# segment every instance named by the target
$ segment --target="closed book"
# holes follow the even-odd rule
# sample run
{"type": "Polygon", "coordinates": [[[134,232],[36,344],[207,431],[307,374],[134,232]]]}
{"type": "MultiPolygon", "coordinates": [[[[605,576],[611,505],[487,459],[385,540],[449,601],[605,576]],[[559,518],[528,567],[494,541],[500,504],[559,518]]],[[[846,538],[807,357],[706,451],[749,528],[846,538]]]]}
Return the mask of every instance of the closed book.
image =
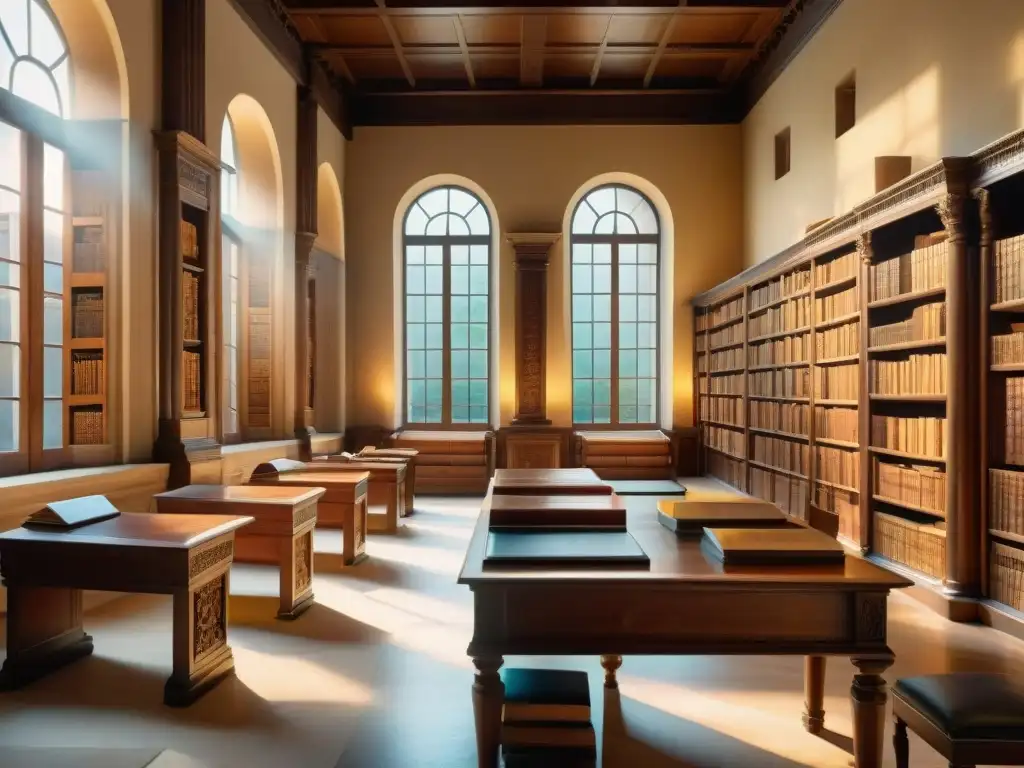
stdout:
{"type": "Polygon", "coordinates": [[[706,528],[702,544],[706,551],[714,558],[727,565],[768,565],[829,564],[844,563],[845,551],[837,540],[817,530],[802,527],[787,529],[740,529],[706,528]]]}
{"type": "Polygon", "coordinates": [[[541,747],[519,747],[503,750],[504,768],[596,768],[596,750],[591,748],[541,747]]]}
{"type": "Polygon", "coordinates": [[[552,567],[559,566],[581,566],[591,567],[614,566],[637,566],[650,567],[649,557],[627,531],[589,531],[572,532],[517,529],[513,530],[495,530],[488,533],[484,561],[485,565],[509,567],[539,565],[552,567]]]}
{"type": "Polygon", "coordinates": [[[702,536],[705,528],[780,528],[795,526],[779,508],[772,504],[759,500],[732,502],[669,502],[659,501],[659,521],[663,525],[681,536],[702,536]]]}
{"type": "Polygon", "coordinates": [[[521,668],[507,668],[503,673],[505,692],[503,710],[503,720],[505,724],[521,722],[532,723],[541,721],[586,724],[591,720],[590,692],[587,673],[581,671],[521,668]]]}
{"type": "Polygon", "coordinates": [[[491,497],[489,524],[491,529],[513,527],[559,527],[614,528],[626,530],[626,507],[620,496],[611,495],[555,495],[549,496],[495,495],[491,497]]]}
{"type": "Polygon", "coordinates": [[[71,529],[98,522],[119,516],[121,512],[103,495],[94,495],[54,502],[29,516],[25,522],[24,526],[45,526],[49,528],[71,529]]]}
{"type": "Polygon", "coordinates": [[[508,749],[531,747],[590,749],[596,749],[596,739],[593,726],[589,723],[524,722],[506,723],[502,726],[502,745],[508,749]]]}

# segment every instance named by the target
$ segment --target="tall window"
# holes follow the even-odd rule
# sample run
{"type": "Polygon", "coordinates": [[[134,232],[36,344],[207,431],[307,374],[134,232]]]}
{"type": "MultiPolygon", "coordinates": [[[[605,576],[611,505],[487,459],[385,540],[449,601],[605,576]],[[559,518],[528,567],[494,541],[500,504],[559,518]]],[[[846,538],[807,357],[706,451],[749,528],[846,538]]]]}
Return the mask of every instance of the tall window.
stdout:
{"type": "Polygon", "coordinates": [[[465,189],[447,185],[425,192],[407,210],[404,223],[405,291],[405,416],[407,424],[424,426],[485,425],[489,423],[490,260],[491,225],[487,209],[480,199],[465,189]]]}
{"type": "Polygon", "coordinates": [[[239,415],[239,377],[241,306],[240,240],[238,224],[235,218],[237,212],[238,180],[234,130],[230,118],[226,116],[222,126],[221,147],[221,165],[222,256],[223,262],[222,296],[224,349],[223,376],[223,430],[225,442],[236,442],[240,439],[241,427],[239,415]]]}
{"type": "Polygon", "coordinates": [[[576,425],[654,425],[657,421],[658,361],[658,331],[659,221],[652,203],[635,190],[618,184],[595,188],[581,200],[573,214],[571,232],[571,255],[573,420],[576,425]]]}
{"type": "Polygon", "coordinates": [[[33,132],[34,119],[24,119],[25,101],[63,119],[69,111],[69,64],[66,40],[44,0],[6,0],[0,4],[0,87],[25,100],[13,102],[6,116],[23,129],[0,122],[0,474],[57,467],[71,460],[65,449],[76,444],[105,442],[104,396],[103,223],[102,217],[71,217],[67,182],[70,171],[63,149],[46,143],[33,132]],[[76,243],[74,265],[65,256],[71,242],[76,243]],[[82,379],[66,380],[72,370],[82,379]]]}

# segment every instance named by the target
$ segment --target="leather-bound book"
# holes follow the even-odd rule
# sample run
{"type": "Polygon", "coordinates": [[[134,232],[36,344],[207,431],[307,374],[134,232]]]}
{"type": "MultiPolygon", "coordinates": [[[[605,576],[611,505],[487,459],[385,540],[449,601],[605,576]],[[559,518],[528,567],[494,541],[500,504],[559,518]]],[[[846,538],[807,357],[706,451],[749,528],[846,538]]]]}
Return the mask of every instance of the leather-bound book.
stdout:
{"type": "Polygon", "coordinates": [[[768,529],[705,528],[702,545],[711,556],[727,565],[782,565],[805,564],[835,564],[844,562],[845,550],[834,538],[810,528],[768,529]]]}
{"type": "Polygon", "coordinates": [[[491,496],[489,526],[492,530],[506,528],[526,528],[615,529],[624,531],[626,527],[626,508],[622,498],[614,494],[606,495],[558,495],[546,496],[502,495],[491,496]]]}
{"type": "Polygon", "coordinates": [[[529,566],[541,566],[552,567],[569,566],[586,567],[639,566],[650,567],[649,558],[633,537],[626,531],[593,531],[569,532],[520,530],[513,531],[496,530],[488,533],[484,561],[485,565],[504,567],[529,566]]]}
{"type": "Polygon", "coordinates": [[[38,526],[54,529],[71,529],[98,522],[119,516],[121,512],[103,495],[93,495],[60,501],[52,502],[42,509],[29,516],[23,526],[32,527],[38,526]]]}
{"type": "Polygon", "coordinates": [[[502,675],[505,691],[502,720],[506,724],[525,722],[531,723],[544,722],[588,724],[591,720],[590,690],[586,671],[521,668],[507,668],[502,675]]]}
{"type": "Polygon", "coordinates": [[[786,528],[797,527],[777,506],[758,500],[735,502],[672,502],[665,504],[659,500],[659,522],[682,537],[701,537],[705,528],[786,528]]]}

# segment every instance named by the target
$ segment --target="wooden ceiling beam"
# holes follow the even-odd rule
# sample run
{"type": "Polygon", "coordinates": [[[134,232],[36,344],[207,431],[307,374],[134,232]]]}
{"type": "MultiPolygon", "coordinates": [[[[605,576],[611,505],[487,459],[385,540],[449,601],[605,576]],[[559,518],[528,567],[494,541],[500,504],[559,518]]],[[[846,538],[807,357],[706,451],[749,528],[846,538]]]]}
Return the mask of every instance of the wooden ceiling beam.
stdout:
{"type": "Polygon", "coordinates": [[[662,34],[644,77],[643,86],[645,89],[649,87],[658,66],[668,47],[668,42],[671,38],[678,16],[673,14],[668,20],[662,34]]]}
{"type": "Polygon", "coordinates": [[[522,22],[520,45],[520,84],[526,87],[540,88],[543,84],[543,75],[545,52],[547,37],[548,16],[524,16],[522,22]]]}
{"type": "Polygon", "coordinates": [[[415,77],[403,51],[403,44],[392,21],[386,13],[386,4],[385,0],[375,0],[378,10],[380,20],[384,27],[393,47],[394,53],[397,59],[409,86],[415,88],[416,84],[415,77]]]}
{"type": "Polygon", "coordinates": [[[455,16],[453,22],[459,46],[469,83],[472,88],[476,88],[476,80],[473,69],[470,53],[460,16],[455,16]]]}
{"type": "MultiPolygon", "coordinates": [[[[679,0],[590,0],[580,3],[559,2],[552,0],[542,5],[531,5],[523,0],[469,0],[462,2],[447,0],[443,5],[427,0],[389,0],[388,7],[394,12],[425,11],[444,14],[464,13],[469,10],[476,12],[500,12],[576,13],[589,11],[607,13],[611,10],[619,10],[630,14],[654,11],[662,12],[679,9],[679,0]]],[[[695,12],[739,12],[746,13],[785,9],[791,0],[689,0],[688,7],[695,12]]],[[[342,14],[363,10],[374,10],[375,0],[284,0],[284,4],[290,12],[308,14],[342,14]]]]}
{"type": "MultiPolygon", "coordinates": [[[[610,44],[605,47],[605,55],[652,55],[661,52],[661,56],[669,58],[729,58],[737,56],[747,56],[755,51],[754,44],[727,44],[676,44],[664,46],[651,44],[610,44]]],[[[352,46],[333,44],[312,44],[313,48],[321,55],[332,57],[338,55],[353,59],[393,54],[393,46],[352,46]]],[[[426,45],[403,45],[403,52],[408,56],[446,56],[461,55],[463,45],[445,43],[426,45]]],[[[518,57],[523,46],[515,44],[477,44],[465,46],[470,56],[518,57]]],[[[538,49],[546,56],[573,55],[595,55],[601,44],[568,44],[564,45],[549,45],[538,49]]]]}
{"type": "Polygon", "coordinates": [[[614,15],[609,15],[601,41],[596,53],[594,62],[590,77],[590,86],[593,87],[596,83],[599,77],[601,66],[605,52],[608,46],[608,42],[614,15]]]}

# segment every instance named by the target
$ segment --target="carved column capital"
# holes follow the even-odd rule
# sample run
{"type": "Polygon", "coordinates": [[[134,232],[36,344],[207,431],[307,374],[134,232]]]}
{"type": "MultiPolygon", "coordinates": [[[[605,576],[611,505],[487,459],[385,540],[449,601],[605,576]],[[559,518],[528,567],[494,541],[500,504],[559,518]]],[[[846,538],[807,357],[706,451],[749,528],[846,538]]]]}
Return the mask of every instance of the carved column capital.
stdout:
{"type": "Polygon", "coordinates": [[[873,256],[873,251],[871,243],[871,232],[869,231],[861,234],[855,242],[856,252],[863,263],[870,264],[873,256]]]}
{"type": "Polygon", "coordinates": [[[507,235],[508,242],[512,245],[515,252],[515,258],[514,263],[517,269],[545,269],[549,262],[550,249],[561,239],[561,233],[511,233],[507,235]]]}
{"type": "Polygon", "coordinates": [[[943,197],[935,207],[951,242],[961,241],[965,236],[965,211],[966,195],[958,191],[950,191],[943,197]]]}
{"type": "Polygon", "coordinates": [[[985,188],[977,188],[972,191],[972,196],[978,201],[979,221],[983,242],[988,242],[991,235],[992,216],[989,190],[985,188]]]}

